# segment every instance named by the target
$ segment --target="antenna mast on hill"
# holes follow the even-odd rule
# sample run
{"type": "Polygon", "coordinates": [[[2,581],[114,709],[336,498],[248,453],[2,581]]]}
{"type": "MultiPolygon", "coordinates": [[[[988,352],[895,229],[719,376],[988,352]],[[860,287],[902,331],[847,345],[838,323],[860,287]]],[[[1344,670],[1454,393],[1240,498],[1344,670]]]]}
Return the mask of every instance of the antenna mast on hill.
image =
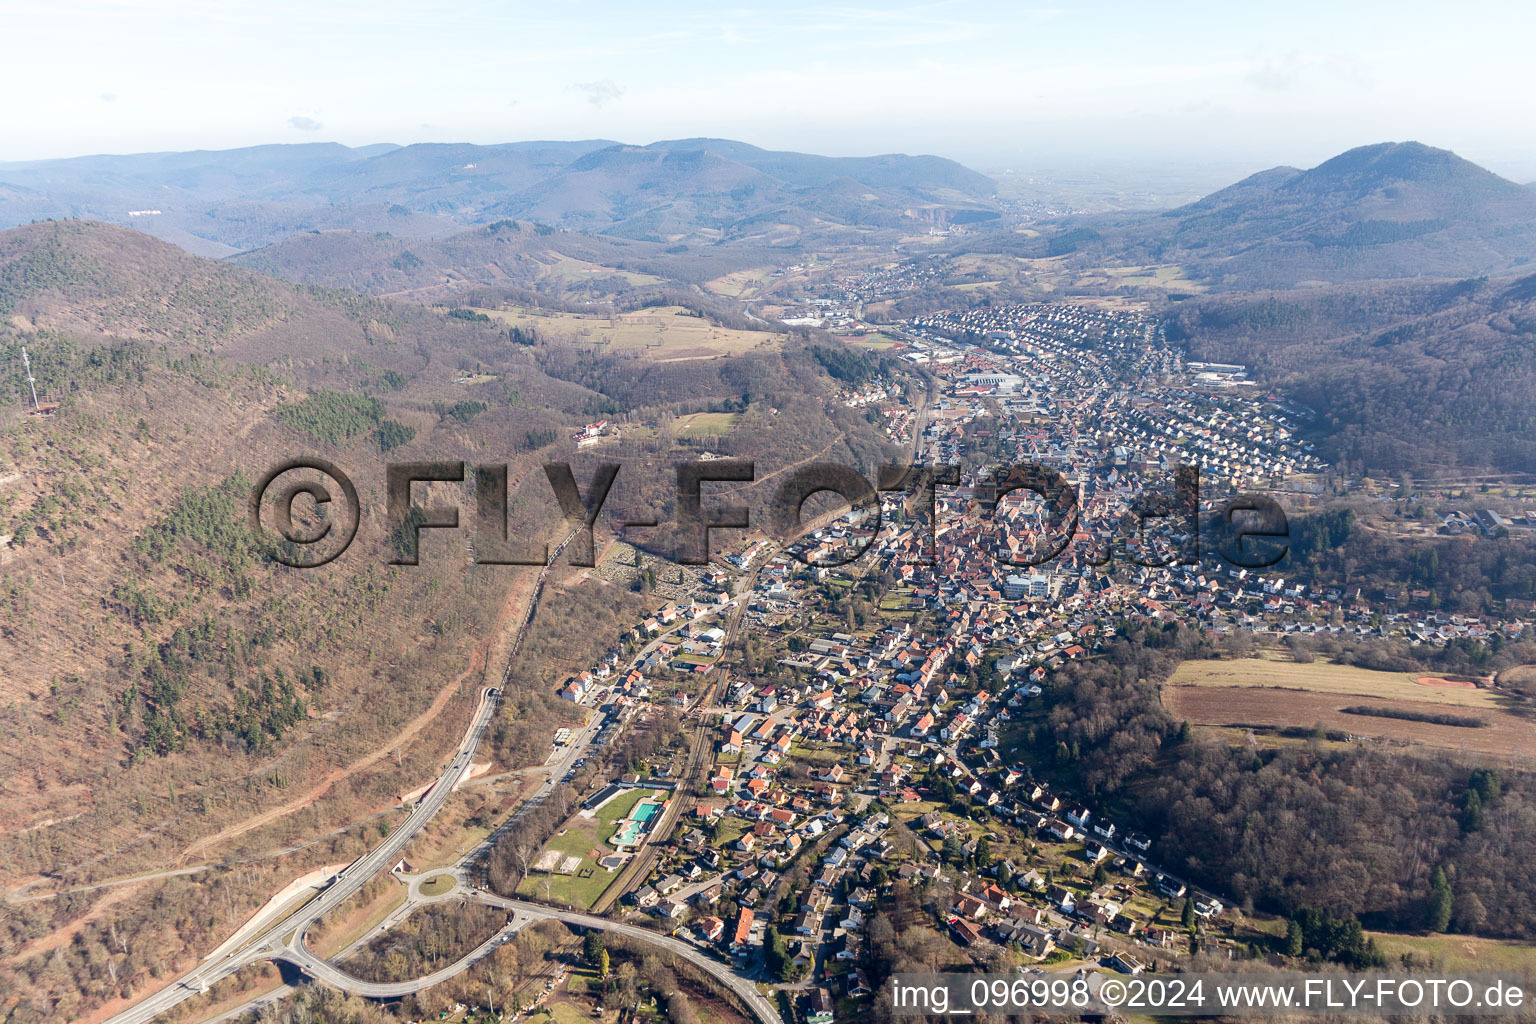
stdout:
{"type": "Polygon", "coordinates": [[[24,369],[34,405],[34,413],[40,413],[40,408],[35,388],[35,380],[31,373],[29,360],[25,348],[21,347],[21,353],[24,365],[24,369]]]}

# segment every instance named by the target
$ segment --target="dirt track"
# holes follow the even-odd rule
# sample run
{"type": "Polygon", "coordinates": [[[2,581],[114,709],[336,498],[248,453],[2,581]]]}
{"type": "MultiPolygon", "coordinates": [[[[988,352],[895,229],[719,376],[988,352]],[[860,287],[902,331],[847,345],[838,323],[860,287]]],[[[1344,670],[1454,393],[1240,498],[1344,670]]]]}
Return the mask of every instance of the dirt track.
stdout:
{"type": "Polygon", "coordinates": [[[331,772],[307,791],[288,803],[254,816],[186,847],[181,854],[183,860],[197,852],[200,856],[209,846],[215,846],[309,806],[335,784],[352,775],[372,767],[421,732],[459,691],[460,684],[485,668],[485,649],[477,648],[472,658],[471,666],[441,690],[427,710],[415,718],[388,742],[377,747],[367,755],[347,766],[331,772]]]}

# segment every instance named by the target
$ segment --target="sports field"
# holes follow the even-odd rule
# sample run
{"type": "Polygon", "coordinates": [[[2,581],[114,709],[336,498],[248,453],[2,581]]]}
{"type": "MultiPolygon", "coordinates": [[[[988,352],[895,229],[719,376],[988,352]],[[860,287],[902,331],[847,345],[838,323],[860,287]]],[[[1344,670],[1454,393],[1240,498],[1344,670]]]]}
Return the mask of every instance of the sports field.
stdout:
{"type": "Polygon", "coordinates": [[[642,800],[660,801],[667,799],[667,792],[642,789],[631,789],[620,793],[588,816],[581,811],[571,816],[532,861],[559,870],[531,871],[517,891],[521,894],[550,900],[589,909],[621,872],[610,872],[597,864],[598,860],[616,852],[610,841],[642,800]]]}
{"type": "Polygon", "coordinates": [[[852,339],[845,342],[855,347],[884,351],[905,344],[885,334],[875,333],[852,339]]]}

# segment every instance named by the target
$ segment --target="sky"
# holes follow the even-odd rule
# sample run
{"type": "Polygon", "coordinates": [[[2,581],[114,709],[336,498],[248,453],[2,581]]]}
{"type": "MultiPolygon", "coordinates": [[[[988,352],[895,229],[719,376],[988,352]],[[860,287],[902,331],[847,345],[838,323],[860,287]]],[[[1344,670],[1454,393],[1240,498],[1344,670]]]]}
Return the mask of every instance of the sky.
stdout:
{"type": "Polygon", "coordinates": [[[1179,3],[1169,2],[797,4],[582,2],[503,3],[366,0],[181,3],[170,0],[0,0],[0,31],[8,55],[0,65],[0,161],[321,140],[349,144],[597,138],[639,143],[692,136],[729,137],[768,147],[843,155],[933,152],[990,172],[1109,166],[1255,169],[1280,164],[1310,166],[1356,144],[1411,139],[1450,149],[1520,181],[1536,180],[1536,94],[1527,72],[1536,6],[1528,2],[1179,3]]]}

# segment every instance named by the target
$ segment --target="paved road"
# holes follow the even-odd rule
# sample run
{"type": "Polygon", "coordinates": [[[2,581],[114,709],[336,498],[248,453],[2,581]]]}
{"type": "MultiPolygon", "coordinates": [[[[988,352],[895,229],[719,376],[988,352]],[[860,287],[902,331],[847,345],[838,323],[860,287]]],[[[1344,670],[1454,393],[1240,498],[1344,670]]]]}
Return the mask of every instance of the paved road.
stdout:
{"type": "Polygon", "coordinates": [[[480,902],[512,911],[520,921],[559,920],[569,925],[619,934],[665,949],[715,978],[730,989],[761,1024],[784,1024],[775,1004],[758,990],[754,984],[696,946],[671,936],[660,934],[649,929],[590,915],[546,907],[518,900],[512,900],[484,892],[477,892],[476,897],[480,902]]]}
{"type": "Polygon", "coordinates": [[[494,717],[499,689],[487,688],[469,731],[439,779],[414,807],[403,824],[391,832],[381,844],[338,873],[321,893],[285,916],[220,960],[203,964],[165,988],[110,1019],[109,1024],[142,1024],[253,962],[281,957],[285,934],[301,930],[345,901],[373,876],[393,865],[406,845],[434,815],[469,768],[478,742],[494,717]]]}
{"type": "MultiPolygon", "coordinates": [[[[437,780],[398,828],[394,829],[381,844],[338,873],[325,890],[216,962],[205,962],[170,985],[111,1018],[107,1024],[143,1024],[248,965],[262,960],[282,959],[287,948],[285,937],[293,932],[297,937],[312,923],[348,899],[372,877],[396,863],[402,850],[436,813],[469,770],[478,743],[494,718],[501,690],[498,686],[484,691],[481,704],[458,749],[437,780]]],[[[541,572],[511,648],[503,684],[510,675],[542,595],[551,567],[580,530],[572,529],[555,547],[541,572]]],[[[543,796],[557,784],[552,776],[540,789],[543,796]]]]}
{"type": "MultiPolygon", "coordinates": [[[[218,961],[203,964],[170,985],[110,1019],[108,1024],[144,1024],[248,965],[268,959],[290,962],[316,981],[370,998],[394,998],[428,988],[463,972],[510,939],[523,927],[538,920],[560,920],[579,927],[611,931],[664,948],[717,979],[735,994],[761,1024],[784,1024],[774,1004],[749,981],[696,947],[670,936],[595,916],[554,909],[473,890],[473,899],[513,912],[511,923],[456,963],[424,977],[395,983],[375,983],[356,979],[306,948],[303,933],[312,923],[344,902],[380,871],[390,870],[404,848],[436,813],[468,772],[478,744],[494,717],[501,688],[486,688],[474,719],[451,762],[403,822],[381,844],[338,873],[323,891],[218,961]]],[[[452,872],[463,881],[469,864],[489,847],[495,836],[504,833],[561,785],[565,771],[587,749],[598,727],[596,716],[591,716],[559,759],[545,767],[551,773],[512,818],[456,865],[452,872]]],[[[504,686],[536,610],[551,566],[578,532],[573,530],[556,546],[540,576],[511,650],[504,686]]],[[[252,1009],[290,995],[294,988],[287,986],[218,1017],[231,1021],[252,1009]]],[[[359,948],[391,922],[386,920],[347,950],[359,948]]],[[[419,898],[408,903],[412,908],[424,901],[419,898]]]]}
{"type": "Polygon", "coordinates": [[[300,968],[307,976],[337,989],[373,999],[388,999],[402,997],[446,981],[468,969],[513,937],[520,930],[536,919],[519,915],[515,920],[455,963],[423,977],[392,983],[370,982],[354,977],[308,950],[302,943],[302,937],[296,937],[293,944],[274,957],[291,963],[300,968]]]}
{"type": "Polygon", "coordinates": [[[502,897],[482,890],[467,890],[468,897],[486,905],[511,912],[512,922],[458,961],[422,978],[385,983],[360,980],[307,950],[299,937],[272,957],[292,963],[310,977],[332,987],[364,997],[378,999],[398,998],[441,983],[470,968],[529,925],[543,920],[557,920],[576,927],[616,933],[667,951],[712,976],[729,989],[761,1024],[783,1024],[775,1005],[750,981],[690,943],[644,928],[595,916],[502,897]]]}

